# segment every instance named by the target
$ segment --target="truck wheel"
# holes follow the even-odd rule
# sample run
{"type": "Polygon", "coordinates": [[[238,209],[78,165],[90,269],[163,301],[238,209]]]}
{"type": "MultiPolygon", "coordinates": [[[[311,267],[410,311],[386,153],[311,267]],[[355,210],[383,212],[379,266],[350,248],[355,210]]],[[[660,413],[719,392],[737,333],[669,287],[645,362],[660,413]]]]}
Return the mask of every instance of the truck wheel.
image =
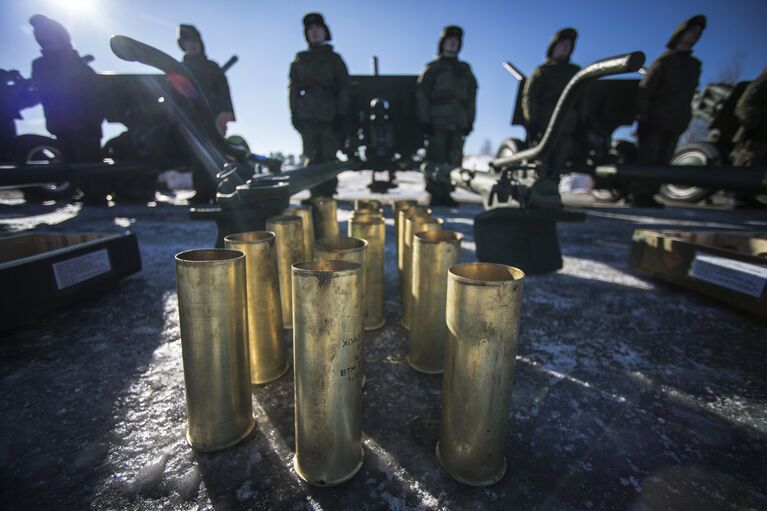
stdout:
{"type": "MultiPolygon", "coordinates": [[[[37,135],[20,135],[14,141],[14,159],[19,164],[47,164],[60,163],[65,160],[63,151],[57,140],[49,137],[37,135]]],[[[49,183],[39,186],[23,188],[25,199],[30,202],[38,202],[48,200],[66,199],[74,195],[76,191],[74,183],[67,181],[49,183]]]]}
{"type": "MultiPolygon", "coordinates": [[[[718,150],[713,144],[705,142],[694,142],[681,146],[674,155],[670,163],[674,165],[715,166],[721,164],[721,157],[718,150]]],[[[676,202],[691,203],[696,203],[712,195],[716,191],[704,188],[692,186],[686,186],[671,184],[663,184],[660,188],[660,194],[667,200],[676,202]]]]}

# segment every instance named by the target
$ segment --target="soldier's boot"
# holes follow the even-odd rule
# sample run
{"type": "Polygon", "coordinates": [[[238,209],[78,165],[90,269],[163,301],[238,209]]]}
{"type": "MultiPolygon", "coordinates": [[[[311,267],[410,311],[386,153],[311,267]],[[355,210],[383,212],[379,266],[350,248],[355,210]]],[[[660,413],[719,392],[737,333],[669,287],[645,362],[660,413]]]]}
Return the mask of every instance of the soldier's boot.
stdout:
{"type": "Polygon", "coordinates": [[[453,190],[450,184],[429,180],[426,189],[429,194],[430,192],[430,206],[441,206],[454,208],[459,206],[459,203],[451,197],[450,192],[453,190]]]}

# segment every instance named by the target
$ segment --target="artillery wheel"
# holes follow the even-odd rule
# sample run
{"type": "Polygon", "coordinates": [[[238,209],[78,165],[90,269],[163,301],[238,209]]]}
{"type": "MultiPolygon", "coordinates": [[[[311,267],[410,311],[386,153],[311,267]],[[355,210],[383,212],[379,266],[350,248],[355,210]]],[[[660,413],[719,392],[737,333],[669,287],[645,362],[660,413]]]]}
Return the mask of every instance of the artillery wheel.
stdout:
{"type": "MultiPolygon", "coordinates": [[[[112,180],[111,187],[115,196],[118,200],[144,202],[154,200],[158,177],[154,174],[140,174],[140,175],[120,177],[112,180]]],[[[103,151],[105,156],[116,161],[122,161],[139,158],[139,153],[128,132],[124,132],[117,136],[107,141],[104,146],[103,151]]]]}
{"type": "MultiPolygon", "coordinates": [[[[674,155],[670,163],[674,165],[715,166],[721,163],[721,156],[715,145],[705,142],[693,142],[682,146],[674,155]]],[[[667,200],[675,202],[692,203],[697,203],[713,194],[715,190],[692,186],[686,186],[671,184],[663,184],[660,188],[660,194],[667,200]]]]}
{"type": "MultiPolygon", "coordinates": [[[[63,162],[65,158],[61,147],[57,140],[49,137],[37,135],[21,135],[14,140],[14,156],[17,163],[22,164],[50,164],[63,162]]],[[[71,181],[63,181],[54,183],[48,183],[39,186],[23,188],[23,192],[26,200],[30,202],[36,202],[48,200],[66,199],[74,195],[77,187],[71,181]]]]}

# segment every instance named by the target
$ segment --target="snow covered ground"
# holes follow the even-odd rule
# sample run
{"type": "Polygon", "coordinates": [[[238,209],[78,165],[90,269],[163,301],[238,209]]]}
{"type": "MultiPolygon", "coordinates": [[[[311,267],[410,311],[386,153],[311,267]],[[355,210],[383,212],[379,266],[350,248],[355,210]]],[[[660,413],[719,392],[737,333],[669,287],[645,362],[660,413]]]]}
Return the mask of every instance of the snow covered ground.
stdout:
{"type": "MultiPolygon", "coordinates": [[[[509,472],[490,488],[472,488],[453,481],[440,467],[434,454],[439,420],[441,377],[415,373],[404,361],[409,337],[399,324],[393,221],[387,208],[386,327],[365,336],[367,383],[363,393],[364,467],[350,482],[328,489],[307,487],[293,472],[293,374],[252,390],[258,426],[243,443],[216,454],[194,453],[184,441],[185,409],[173,255],[183,250],[213,245],[215,224],[189,221],[183,193],[149,204],[98,208],[60,203],[24,204],[14,193],[0,193],[0,231],[132,231],[139,237],[144,269],[101,298],[50,316],[38,323],[5,335],[0,344],[0,496],[3,509],[399,509],[764,509],[767,505],[767,376],[764,370],[766,325],[711,300],[649,279],[627,268],[629,239],[634,228],[670,228],[767,229],[765,212],[670,208],[659,210],[583,206],[588,221],[558,227],[566,265],[559,272],[527,278],[506,454],[509,472]]],[[[482,210],[477,197],[459,191],[460,209],[437,209],[447,228],[464,233],[463,260],[475,260],[471,218],[482,210]]],[[[368,172],[341,175],[339,221],[349,217],[352,198],[367,197],[368,172]]],[[[402,173],[399,188],[381,199],[425,197],[417,173],[402,173]]]]}

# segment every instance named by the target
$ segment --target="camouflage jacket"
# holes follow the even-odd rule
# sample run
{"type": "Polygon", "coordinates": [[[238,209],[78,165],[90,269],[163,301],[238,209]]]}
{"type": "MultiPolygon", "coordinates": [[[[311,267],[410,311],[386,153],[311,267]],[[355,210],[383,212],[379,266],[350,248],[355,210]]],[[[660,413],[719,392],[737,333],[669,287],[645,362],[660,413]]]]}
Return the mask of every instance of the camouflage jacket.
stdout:
{"type": "Polygon", "coordinates": [[[318,47],[297,53],[296,57],[290,68],[289,81],[289,101],[291,114],[295,120],[315,122],[331,122],[335,117],[348,115],[350,107],[350,81],[347,67],[339,54],[333,51],[332,45],[325,44],[318,47]]]}
{"type": "MultiPolygon", "coordinates": [[[[560,96],[567,84],[580,69],[578,65],[568,62],[564,62],[549,58],[533,72],[525,84],[523,92],[522,105],[523,114],[527,125],[529,137],[535,139],[539,138],[539,134],[545,130],[550,120],[560,96]]],[[[576,114],[568,116],[566,131],[573,131],[577,118],[576,114]]]]}
{"type": "Polygon", "coordinates": [[[430,125],[434,130],[457,131],[470,131],[474,124],[476,113],[476,103],[477,81],[468,64],[459,60],[455,57],[448,57],[440,56],[426,66],[418,78],[417,95],[417,112],[420,123],[430,125]]]}
{"type": "Polygon", "coordinates": [[[639,85],[637,97],[637,119],[641,122],[647,123],[657,130],[681,134],[688,126],[691,116],[691,102],[701,74],[701,62],[688,51],[669,50],[665,52],[651,64],[639,85]]]}
{"type": "Polygon", "coordinates": [[[765,69],[756,79],[749,84],[743,93],[738,102],[735,109],[735,114],[741,124],[741,126],[735,136],[735,142],[750,140],[756,140],[760,142],[767,142],[767,69],[765,69]]]}
{"type": "Polygon", "coordinates": [[[183,61],[184,64],[189,70],[201,88],[207,99],[215,116],[225,112],[229,112],[234,113],[228,82],[224,72],[217,63],[209,59],[203,54],[198,54],[194,55],[185,55],[183,61]]]}

